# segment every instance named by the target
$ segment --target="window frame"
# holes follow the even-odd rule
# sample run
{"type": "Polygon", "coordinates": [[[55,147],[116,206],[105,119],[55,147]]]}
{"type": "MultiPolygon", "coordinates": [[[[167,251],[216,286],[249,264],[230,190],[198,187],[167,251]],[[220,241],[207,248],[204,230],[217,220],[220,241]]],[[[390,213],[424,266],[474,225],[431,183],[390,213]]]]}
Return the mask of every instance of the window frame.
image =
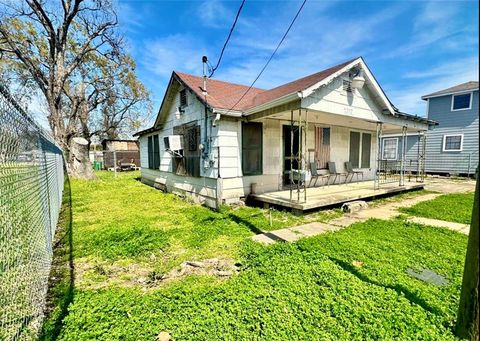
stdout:
{"type": "Polygon", "coordinates": [[[375,136],[373,132],[369,131],[359,130],[353,129],[349,129],[348,151],[348,161],[351,162],[350,157],[350,150],[351,142],[350,138],[351,136],[351,132],[355,132],[360,134],[359,143],[358,163],[358,167],[356,167],[352,163],[352,167],[356,169],[369,169],[369,171],[372,167],[371,156],[372,158],[372,147],[375,140],[375,136]],[[363,135],[365,134],[369,134],[370,136],[370,154],[369,163],[368,167],[362,167],[363,147],[363,135]]]}
{"type": "Polygon", "coordinates": [[[473,94],[473,92],[466,92],[462,93],[452,94],[451,99],[451,110],[452,112],[457,111],[471,110],[472,106],[473,94]],[[466,108],[454,109],[454,105],[455,97],[464,95],[468,95],[466,94],[470,95],[469,105],[468,108],[466,108]]]}
{"type": "Polygon", "coordinates": [[[398,156],[399,138],[397,137],[390,137],[386,138],[383,138],[382,145],[382,160],[389,160],[394,161],[398,160],[398,156]],[[388,140],[396,140],[395,149],[395,158],[391,159],[392,158],[386,158],[385,155],[385,141],[388,140]]]}
{"type": "Polygon", "coordinates": [[[442,152],[462,152],[463,150],[464,134],[445,134],[447,135],[443,135],[442,148],[442,152]],[[447,137],[457,137],[459,136],[461,137],[460,144],[460,149],[446,149],[446,145],[447,137]]]}

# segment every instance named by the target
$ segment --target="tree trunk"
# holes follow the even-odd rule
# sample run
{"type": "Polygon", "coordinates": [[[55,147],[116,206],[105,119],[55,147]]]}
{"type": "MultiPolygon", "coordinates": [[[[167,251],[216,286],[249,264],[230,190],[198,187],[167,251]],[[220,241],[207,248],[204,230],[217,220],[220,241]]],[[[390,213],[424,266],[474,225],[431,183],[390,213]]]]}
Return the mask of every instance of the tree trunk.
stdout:
{"type": "Polygon", "coordinates": [[[70,146],[70,154],[68,160],[68,165],[69,174],[73,177],[85,179],[96,179],[89,157],[89,145],[88,141],[84,138],[80,137],[76,137],[71,139],[70,146]]]}
{"type": "Polygon", "coordinates": [[[479,197],[479,181],[477,178],[471,225],[469,235],[463,278],[462,288],[459,308],[457,316],[456,333],[461,338],[475,341],[479,340],[479,304],[478,300],[479,286],[479,204],[480,206],[479,197]]]}

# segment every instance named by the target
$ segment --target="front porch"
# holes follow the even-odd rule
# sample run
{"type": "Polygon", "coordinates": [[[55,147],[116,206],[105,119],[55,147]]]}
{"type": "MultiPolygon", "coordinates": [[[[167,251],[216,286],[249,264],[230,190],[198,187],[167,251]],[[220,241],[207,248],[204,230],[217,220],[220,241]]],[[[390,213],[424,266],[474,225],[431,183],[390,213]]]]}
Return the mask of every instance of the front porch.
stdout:
{"type": "MultiPolygon", "coordinates": [[[[250,198],[255,201],[261,203],[268,207],[270,205],[292,209],[300,213],[304,211],[336,205],[355,200],[360,200],[371,199],[390,194],[422,189],[424,189],[424,183],[405,181],[404,186],[399,186],[398,182],[382,184],[380,188],[374,190],[375,181],[371,181],[366,181],[318,187],[311,187],[306,189],[306,193],[301,193],[302,199],[300,200],[291,197],[291,190],[286,190],[278,191],[261,194],[251,194],[250,198]]],[[[294,193],[295,197],[298,194],[294,193]]]]}

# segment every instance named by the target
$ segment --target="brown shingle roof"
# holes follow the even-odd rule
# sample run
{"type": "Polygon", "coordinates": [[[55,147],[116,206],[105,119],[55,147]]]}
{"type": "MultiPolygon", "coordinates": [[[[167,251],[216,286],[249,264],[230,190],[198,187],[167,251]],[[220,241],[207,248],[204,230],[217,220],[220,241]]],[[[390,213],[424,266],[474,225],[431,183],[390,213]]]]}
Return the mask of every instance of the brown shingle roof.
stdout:
{"type": "Polygon", "coordinates": [[[468,81],[470,82],[463,83],[446,89],[442,90],[426,95],[422,96],[422,99],[426,99],[430,97],[440,96],[444,94],[448,94],[465,91],[477,89],[479,88],[479,82],[477,81],[468,81]]]}
{"type": "Polygon", "coordinates": [[[254,97],[253,102],[249,104],[251,108],[274,100],[293,93],[304,90],[328,77],[341,69],[353,61],[358,58],[356,58],[343,63],[324,70],[293,81],[263,92],[254,97]]]}
{"type": "MultiPolygon", "coordinates": [[[[215,108],[222,109],[229,109],[236,104],[236,103],[247,90],[248,86],[217,80],[207,79],[207,103],[215,108]]],[[[180,79],[183,82],[203,100],[204,96],[202,91],[203,85],[203,78],[201,77],[188,74],[176,71],[174,72],[180,79]]],[[[239,103],[234,110],[240,111],[245,109],[255,96],[265,90],[257,88],[252,88],[247,94],[239,103]]]]}
{"type": "MultiPolygon", "coordinates": [[[[257,88],[252,88],[242,100],[237,104],[233,110],[240,111],[244,111],[260,105],[299,91],[304,90],[328,77],[341,69],[356,59],[356,58],[346,62],[288,83],[282,85],[269,90],[265,90],[257,88]]],[[[207,82],[207,101],[212,107],[220,109],[231,109],[247,90],[248,86],[222,81],[209,79],[207,82]]],[[[174,73],[191,89],[203,100],[203,94],[201,89],[203,88],[203,79],[204,78],[176,71],[174,73]]]]}

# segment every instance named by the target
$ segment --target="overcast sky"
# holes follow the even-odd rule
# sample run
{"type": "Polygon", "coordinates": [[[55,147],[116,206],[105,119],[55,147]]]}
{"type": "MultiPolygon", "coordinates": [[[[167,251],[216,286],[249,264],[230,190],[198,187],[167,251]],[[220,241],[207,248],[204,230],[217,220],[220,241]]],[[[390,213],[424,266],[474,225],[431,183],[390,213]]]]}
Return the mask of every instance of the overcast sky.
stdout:
{"type": "MultiPolygon", "coordinates": [[[[256,85],[262,88],[270,88],[340,63],[358,56],[362,56],[391,100],[400,110],[419,115],[425,115],[425,103],[419,99],[422,95],[466,81],[478,79],[478,1],[389,1],[317,1],[309,0],[278,53],[256,85]]],[[[139,76],[152,93],[157,111],[173,69],[198,75],[202,73],[201,57],[206,54],[213,65],[216,61],[241,1],[159,1],[119,0],[119,11],[121,28],[127,37],[129,49],[137,63],[139,76]]],[[[263,66],[283,34],[302,1],[259,1],[247,0],[222,62],[214,78],[249,85],[263,66]]]]}

